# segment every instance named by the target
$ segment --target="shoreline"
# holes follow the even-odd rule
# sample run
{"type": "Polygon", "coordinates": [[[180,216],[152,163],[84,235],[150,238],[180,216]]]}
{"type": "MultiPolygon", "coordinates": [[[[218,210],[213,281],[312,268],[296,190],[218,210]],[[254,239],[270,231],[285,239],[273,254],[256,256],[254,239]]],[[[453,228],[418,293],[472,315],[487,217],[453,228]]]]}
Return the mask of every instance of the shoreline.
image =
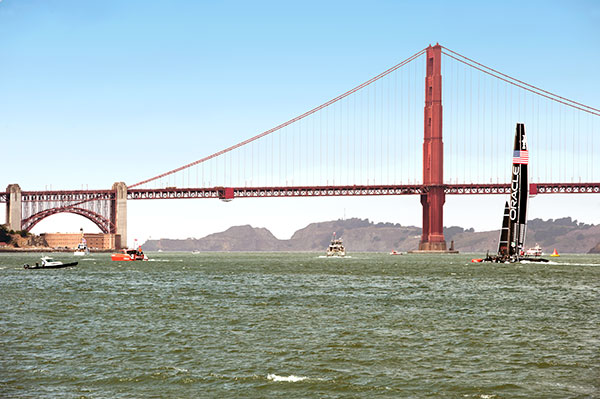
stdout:
{"type": "MultiPolygon", "coordinates": [[[[0,248],[0,253],[44,253],[48,252],[53,253],[55,252],[60,253],[71,253],[75,251],[75,249],[48,248],[38,247],[33,248],[0,248]]],[[[117,251],[116,249],[107,249],[103,250],[90,250],[90,253],[109,253],[117,251]]]]}

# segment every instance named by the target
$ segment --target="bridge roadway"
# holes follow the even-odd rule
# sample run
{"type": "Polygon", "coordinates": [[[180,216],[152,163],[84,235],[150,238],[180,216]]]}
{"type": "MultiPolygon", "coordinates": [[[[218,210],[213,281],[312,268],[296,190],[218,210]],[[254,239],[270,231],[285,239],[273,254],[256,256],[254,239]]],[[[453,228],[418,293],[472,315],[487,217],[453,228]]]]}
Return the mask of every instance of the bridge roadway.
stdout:
{"type": "MultiPolygon", "coordinates": [[[[0,193],[0,203],[6,203],[6,223],[10,229],[29,231],[43,219],[58,213],[73,213],[84,217],[96,224],[104,234],[116,234],[116,240],[124,245],[127,241],[127,200],[178,199],[211,198],[227,201],[238,198],[309,197],[351,196],[420,195],[422,203],[431,189],[439,189],[440,186],[428,185],[385,185],[337,186],[236,187],[186,188],[169,187],[158,189],[128,189],[123,182],[114,184],[111,190],[64,190],[42,191],[21,191],[19,186],[15,184],[8,186],[6,192],[0,193]]],[[[538,183],[530,185],[530,194],[571,194],[600,193],[600,183],[538,183]]],[[[508,194],[510,190],[509,184],[451,184],[442,186],[444,194],[463,195],[508,194]]]]}
{"type": "MultiPolygon", "coordinates": [[[[419,185],[368,185],[354,186],[295,186],[273,187],[222,187],[200,188],[185,188],[171,187],[155,189],[128,189],[127,194],[127,200],[160,199],[183,199],[206,198],[226,199],[268,197],[315,197],[338,196],[416,195],[423,194],[428,191],[429,186],[419,185]]],[[[115,190],[47,190],[43,191],[21,191],[23,202],[69,202],[69,206],[75,206],[89,201],[106,200],[111,200],[115,198],[115,190]]],[[[600,183],[531,183],[530,188],[531,194],[581,194],[600,193],[600,183]]],[[[508,194],[510,190],[509,184],[443,184],[445,194],[455,195],[492,194],[508,194]]],[[[0,203],[8,203],[8,192],[0,192],[0,203]]]]}

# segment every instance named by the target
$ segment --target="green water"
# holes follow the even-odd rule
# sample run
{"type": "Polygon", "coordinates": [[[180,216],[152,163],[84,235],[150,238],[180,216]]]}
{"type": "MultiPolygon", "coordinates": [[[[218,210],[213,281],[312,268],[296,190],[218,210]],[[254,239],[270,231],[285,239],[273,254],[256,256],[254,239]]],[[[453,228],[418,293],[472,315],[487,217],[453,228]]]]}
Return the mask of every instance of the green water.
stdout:
{"type": "MultiPolygon", "coordinates": [[[[470,263],[471,255],[412,255],[356,254],[344,259],[319,258],[317,254],[209,254],[151,253],[151,262],[111,262],[108,254],[94,254],[81,260],[76,268],[52,270],[24,270],[21,265],[39,260],[36,254],[0,254],[0,398],[419,398],[600,398],[600,256],[581,255],[561,256],[555,264],[495,265],[470,263]]],[[[66,261],[74,258],[66,254],[55,258],[66,261]]]]}

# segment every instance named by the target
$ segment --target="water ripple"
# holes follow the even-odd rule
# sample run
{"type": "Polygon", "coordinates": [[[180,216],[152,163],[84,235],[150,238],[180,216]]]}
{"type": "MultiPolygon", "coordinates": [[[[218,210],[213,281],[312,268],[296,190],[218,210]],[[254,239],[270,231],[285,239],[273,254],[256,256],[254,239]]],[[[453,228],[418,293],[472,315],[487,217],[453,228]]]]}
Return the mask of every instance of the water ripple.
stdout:
{"type": "Polygon", "coordinates": [[[600,331],[600,256],[565,256],[551,265],[471,265],[469,255],[412,256],[394,257],[378,254],[359,254],[341,262],[324,261],[313,254],[158,254],[154,256],[155,262],[116,263],[102,253],[72,269],[36,272],[22,269],[21,264],[35,262],[33,254],[0,254],[0,397],[38,398],[239,397],[257,398],[352,397],[562,398],[598,396],[600,331]]]}

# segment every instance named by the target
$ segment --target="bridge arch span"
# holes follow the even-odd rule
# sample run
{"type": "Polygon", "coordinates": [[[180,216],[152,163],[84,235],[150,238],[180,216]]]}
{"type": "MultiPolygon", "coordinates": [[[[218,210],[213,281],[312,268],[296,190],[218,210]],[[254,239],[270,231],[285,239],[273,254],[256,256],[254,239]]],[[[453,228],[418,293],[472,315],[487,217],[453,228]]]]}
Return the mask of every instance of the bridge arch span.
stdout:
{"type": "Polygon", "coordinates": [[[44,210],[30,216],[22,221],[22,230],[29,232],[37,224],[44,219],[50,216],[61,213],[73,213],[84,217],[93,223],[105,234],[109,234],[114,230],[111,221],[96,212],[87,209],[76,207],[64,207],[62,208],[53,208],[44,210]]]}

